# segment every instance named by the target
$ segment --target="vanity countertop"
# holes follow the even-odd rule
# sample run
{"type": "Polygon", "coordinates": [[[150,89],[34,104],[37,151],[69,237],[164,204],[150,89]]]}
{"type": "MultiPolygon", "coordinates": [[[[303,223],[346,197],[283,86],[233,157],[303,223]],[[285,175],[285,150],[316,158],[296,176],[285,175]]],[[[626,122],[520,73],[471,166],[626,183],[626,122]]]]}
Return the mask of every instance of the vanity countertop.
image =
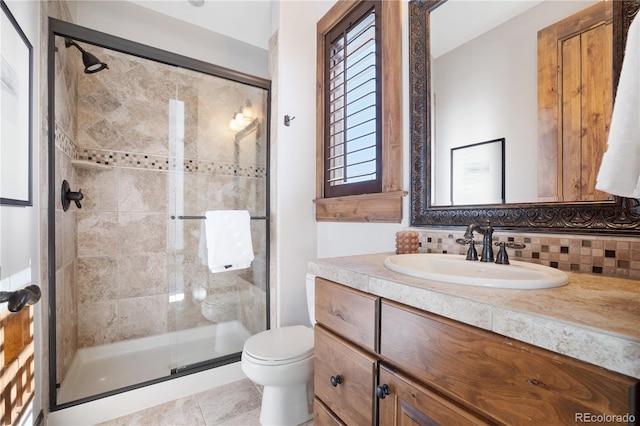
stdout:
{"type": "Polygon", "coordinates": [[[569,272],[570,282],[565,287],[537,290],[510,290],[442,283],[408,276],[389,270],[383,266],[384,259],[394,253],[382,253],[319,259],[309,262],[308,271],[312,274],[369,293],[484,329],[640,379],[640,281],[569,272]]]}

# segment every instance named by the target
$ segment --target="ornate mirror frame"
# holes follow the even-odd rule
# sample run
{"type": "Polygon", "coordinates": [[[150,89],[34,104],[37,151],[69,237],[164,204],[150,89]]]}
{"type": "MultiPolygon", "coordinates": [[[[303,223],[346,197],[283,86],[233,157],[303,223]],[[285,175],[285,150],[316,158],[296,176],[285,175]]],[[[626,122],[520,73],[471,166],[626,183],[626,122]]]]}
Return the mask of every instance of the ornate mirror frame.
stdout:
{"type": "MultiPolygon", "coordinates": [[[[526,231],[619,234],[640,234],[640,200],[615,196],[613,201],[595,202],[499,204],[469,207],[447,206],[432,206],[429,177],[431,173],[431,125],[429,100],[431,95],[429,13],[446,0],[411,0],[409,4],[409,75],[410,91],[411,189],[410,226],[431,226],[440,227],[465,226],[472,222],[489,221],[495,226],[526,231]]],[[[614,31],[613,54],[614,67],[613,80],[615,89],[618,82],[628,27],[640,6],[640,0],[614,1],[613,19],[614,31]]]]}

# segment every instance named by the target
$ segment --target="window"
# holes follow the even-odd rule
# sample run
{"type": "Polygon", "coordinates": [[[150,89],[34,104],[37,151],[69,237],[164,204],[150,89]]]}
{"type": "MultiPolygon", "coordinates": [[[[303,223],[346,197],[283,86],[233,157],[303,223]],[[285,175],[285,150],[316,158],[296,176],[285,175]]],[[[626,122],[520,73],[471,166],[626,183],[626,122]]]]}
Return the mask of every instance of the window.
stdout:
{"type": "Polygon", "coordinates": [[[317,165],[316,220],[336,221],[400,222],[402,218],[401,205],[405,192],[401,190],[402,171],[401,166],[402,141],[401,86],[401,2],[393,1],[343,1],[338,2],[318,23],[317,165]]]}
{"type": "Polygon", "coordinates": [[[326,35],[325,74],[325,172],[324,191],[325,197],[380,192],[381,188],[380,159],[380,125],[377,119],[380,115],[379,64],[376,45],[376,27],[379,26],[375,3],[364,2],[348,16],[345,20],[326,35]]]}

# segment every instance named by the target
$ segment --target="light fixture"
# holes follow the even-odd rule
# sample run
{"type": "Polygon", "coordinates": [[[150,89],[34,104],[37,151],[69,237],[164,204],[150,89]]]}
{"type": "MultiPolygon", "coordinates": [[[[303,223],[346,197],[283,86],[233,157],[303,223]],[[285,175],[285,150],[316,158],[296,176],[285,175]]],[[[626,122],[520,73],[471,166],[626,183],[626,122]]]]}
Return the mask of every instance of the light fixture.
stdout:
{"type": "Polygon", "coordinates": [[[244,119],[242,113],[234,113],[233,117],[230,122],[229,127],[233,131],[237,132],[243,129],[246,125],[244,122],[244,119]]]}
{"type": "Polygon", "coordinates": [[[252,107],[250,101],[247,100],[244,106],[240,110],[240,112],[235,112],[229,126],[230,129],[237,132],[245,128],[255,120],[254,116],[254,112],[252,107]]]}
{"type": "Polygon", "coordinates": [[[102,62],[96,57],[90,53],[86,51],[81,47],[76,42],[69,38],[65,38],[65,47],[68,48],[74,45],[82,54],[82,59],[85,67],[84,72],[88,74],[98,72],[104,69],[108,69],[107,64],[102,62]]]}
{"type": "Polygon", "coordinates": [[[254,117],[254,111],[250,101],[248,100],[247,99],[245,106],[242,107],[241,112],[244,117],[250,120],[254,117]]]}

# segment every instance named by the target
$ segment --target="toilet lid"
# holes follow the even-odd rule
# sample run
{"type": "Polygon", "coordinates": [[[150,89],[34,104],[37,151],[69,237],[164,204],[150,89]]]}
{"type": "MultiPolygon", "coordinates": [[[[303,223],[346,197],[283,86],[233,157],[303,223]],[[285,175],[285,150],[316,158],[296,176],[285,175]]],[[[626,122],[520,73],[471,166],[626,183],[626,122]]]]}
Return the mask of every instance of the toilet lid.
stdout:
{"type": "Polygon", "coordinates": [[[284,361],[291,362],[307,358],[313,354],[314,348],[314,336],[313,329],[301,325],[276,328],[259,333],[251,337],[245,341],[244,350],[248,355],[258,360],[276,363],[284,361]]]}

